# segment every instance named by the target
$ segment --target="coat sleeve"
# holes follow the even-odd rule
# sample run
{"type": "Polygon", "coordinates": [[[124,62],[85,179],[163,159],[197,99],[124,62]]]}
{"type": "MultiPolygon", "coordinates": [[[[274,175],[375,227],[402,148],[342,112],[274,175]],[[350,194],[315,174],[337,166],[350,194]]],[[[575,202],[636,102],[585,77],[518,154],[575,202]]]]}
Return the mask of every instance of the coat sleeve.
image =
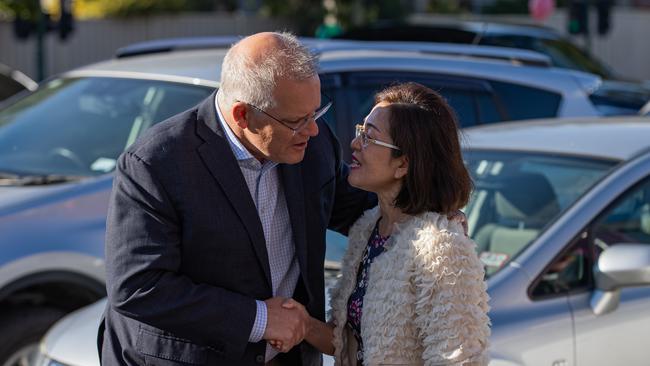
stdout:
{"type": "Polygon", "coordinates": [[[488,346],[490,331],[488,313],[489,307],[483,268],[475,252],[475,244],[468,238],[458,233],[443,230],[425,234],[429,238],[421,238],[425,245],[417,250],[415,261],[415,272],[414,281],[416,297],[416,323],[424,349],[423,360],[425,365],[488,365],[488,346]]]}
{"type": "Polygon", "coordinates": [[[151,166],[129,151],[119,158],[107,219],[107,234],[105,244],[109,308],[127,317],[201,344],[210,346],[231,357],[240,358],[244,353],[256,314],[255,300],[228,290],[194,282],[181,272],[181,221],[162,183],[157,179],[151,166]]]}

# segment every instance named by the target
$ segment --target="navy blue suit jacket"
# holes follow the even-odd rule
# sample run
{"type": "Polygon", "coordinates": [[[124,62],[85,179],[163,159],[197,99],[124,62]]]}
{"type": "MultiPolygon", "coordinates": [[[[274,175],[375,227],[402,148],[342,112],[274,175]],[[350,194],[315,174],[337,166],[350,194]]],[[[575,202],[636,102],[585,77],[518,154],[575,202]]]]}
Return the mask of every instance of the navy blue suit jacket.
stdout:
{"type": "MultiPolygon", "coordinates": [[[[272,297],[270,271],[262,227],[255,207],[240,169],[217,119],[213,95],[196,107],[151,128],[119,158],[107,220],[106,255],[108,301],[103,332],[102,359],[103,365],[183,365],[187,364],[238,365],[258,365],[264,362],[265,342],[249,343],[248,339],[256,314],[255,299],[262,300],[272,297]]],[[[324,319],[324,277],[325,231],[328,227],[345,233],[349,227],[374,200],[368,193],[351,188],[347,182],[347,166],[342,162],[340,148],[334,135],[326,125],[319,123],[320,134],[310,140],[303,162],[293,165],[280,164],[279,169],[285,192],[301,274],[295,295],[315,318],[324,319]]],[[[316,365],[321,363],[321,355],[304,342],[293,349],[290,364],[316,365]]]]}

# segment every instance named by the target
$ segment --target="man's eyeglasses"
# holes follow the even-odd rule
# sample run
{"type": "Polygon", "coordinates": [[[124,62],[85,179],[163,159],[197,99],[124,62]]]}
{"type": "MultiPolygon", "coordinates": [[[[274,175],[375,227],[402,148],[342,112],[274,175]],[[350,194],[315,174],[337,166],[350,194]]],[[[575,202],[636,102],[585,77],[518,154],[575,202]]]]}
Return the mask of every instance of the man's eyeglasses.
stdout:
{"type": "Polygon", "coordinates": [[[357,124],[355,127],[356,131],[355,138],[361,138],[361,146],[365,149],[368,145],[370,143],[399,151],[402,151],[399,147],[382,141],[370,138],[367,134],[363,125],[357,124]]]}
{"type": "Polygon", "coordinates": [[[289,129],[292,130],[294,135],[298,132],[305,128],[312,120],[316,120],[323,116],[330,108],[332,105],[332,101],[326,96],[324,96],[327,100],[326,104],[317,110],[312,116],[308,116],[297,120],[291,121],[287,121],[279,119],[268,113],[262,109],[250,103],[245,103],[253,108],[262,113],[289,129]]]}

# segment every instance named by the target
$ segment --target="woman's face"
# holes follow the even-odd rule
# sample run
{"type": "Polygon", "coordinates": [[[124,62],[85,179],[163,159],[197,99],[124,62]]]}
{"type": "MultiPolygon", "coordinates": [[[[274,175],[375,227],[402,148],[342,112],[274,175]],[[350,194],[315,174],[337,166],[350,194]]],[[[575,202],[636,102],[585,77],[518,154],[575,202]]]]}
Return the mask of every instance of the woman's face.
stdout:
{"type": "Polygon", "coordinates": [[[374,106],[372,110],[364,121],[364,130],[368,138],[367,145],[364,147],[360,136],[353,139],[351,143],[352,155],[352,161],[350,165],[350,173],[347,181],[353,186],[361,189],[379,194],[386,193],[398,193],[407,170],[407,164],[404,156],[393,158],[391,148],[372,142],[375,140],[389,144],[394,145],[393,141],[389,133],[389,120],[390,116],[389,103],[382,102],[374,106]]]}

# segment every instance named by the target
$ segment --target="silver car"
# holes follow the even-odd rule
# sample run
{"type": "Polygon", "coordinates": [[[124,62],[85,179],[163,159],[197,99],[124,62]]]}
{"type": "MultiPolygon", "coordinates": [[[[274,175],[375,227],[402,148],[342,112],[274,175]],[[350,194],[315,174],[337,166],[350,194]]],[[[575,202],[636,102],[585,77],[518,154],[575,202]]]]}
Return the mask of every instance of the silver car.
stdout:
{"type": "MultiPolygon", "coordinates": [[[[464,157],[475,183],[474,193],[466,209],[470,231],[486,269],[491,305],[492,334],[491,343],[492,366],[538,365],[542,366],[603,365],[647,365],[650,359],[650,265],[650,117],[628,119],[568,119],[496,124],[466,130],[464,157]]],[[[95,333],[104,307],[103,300],[67,317],[52,328],[41,344],[42,355],[37,366],[98,366],[95,333]]],[[[345,245],[342,241],[332,238],[327,245],[345,245]]],[[[340,247],[327,249],[332,253],[342,251],[340,247]]],[[[332,363],[331,357],[326,357],[326,363],[332,363]]],[[[328,286],[334,281],[329,275],[328,286]]]]}

